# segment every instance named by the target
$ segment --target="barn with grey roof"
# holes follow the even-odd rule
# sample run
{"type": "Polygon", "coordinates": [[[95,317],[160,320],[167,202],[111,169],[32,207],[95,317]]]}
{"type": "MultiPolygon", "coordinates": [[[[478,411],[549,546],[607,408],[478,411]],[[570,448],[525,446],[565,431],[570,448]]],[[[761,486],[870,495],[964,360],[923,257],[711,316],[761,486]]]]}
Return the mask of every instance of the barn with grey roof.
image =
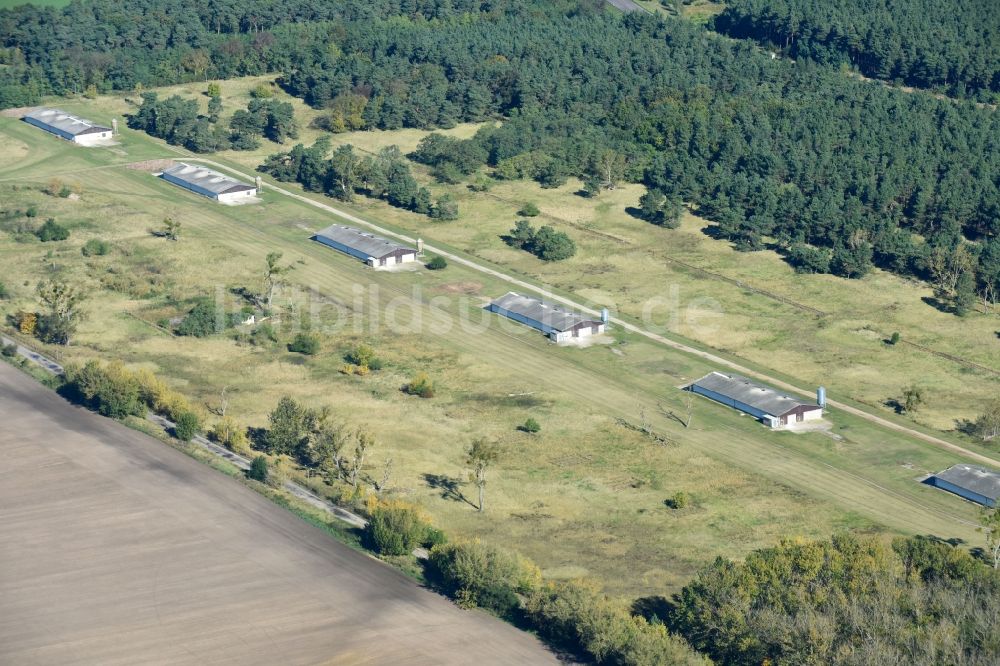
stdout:
{"type": "Polygon", "coordinates": [[[753,416],[770,427],[777,428],[804,421],[817,420],[822,417],[824,394],[821,390],[818,403],[807,402],[782,393],[771,387],[757,383],[743,376],[718,372],[712,372],[690,384],[686,389],[753,416]]]}
{"type": "Polygon", "coordinates": [[[929,476],[924,482],[930,485],[953,493],[971,501],[990,508],[995,508],[1000,497],[1000,474],[978,466],[969,464],[957,464],[945,470],[929,476]]]}
{"type": "Polygon", "coordinates": [[[487,309],[536,329],[542,332],[556,342],[563,342],[575,338],[580,338],[603,333],[606,326],[605,322],[532,297],[520,295],[514,292],[510,292],[490,303],[487,309]]]}
{"type": "Polygon", "coordinates": [[[417,261],[418,250],[376,235],[343,225],[332,225],[313,235],[313,240],[356,258],[373,267],[384,267],[417,261]]]}
{"type": "Polygon", "coordinates": [[[256,195],[257,187],[239,181],[207,168],[183,163],[179,163],[161,172],[160,177],[167,181],[200,195],[216,200],[222,203],[235,203],[250,199],[256,195]]]}
{"type": "Polygon", "coordinates": [[[31,111],[24,116],[23,120],[28,123],[66,140],[85,146],[94,145],[104,140],[111,139],[113,132],[111,128],[101,126],[58,109],[42,108],[31,111]]]}

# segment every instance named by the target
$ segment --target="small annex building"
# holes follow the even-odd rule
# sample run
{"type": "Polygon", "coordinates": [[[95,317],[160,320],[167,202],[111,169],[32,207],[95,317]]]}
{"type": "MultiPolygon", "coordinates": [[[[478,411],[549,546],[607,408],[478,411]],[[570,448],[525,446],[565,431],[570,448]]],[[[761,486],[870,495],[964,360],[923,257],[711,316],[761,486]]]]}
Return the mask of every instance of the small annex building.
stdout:
{"type": "Polygon", "coordinates": [[[24,121],[59,137],[83,146],[91,146],[112,138],[113,132],[111,128],[101,126],[87,120],[72,115],[58,109],[42,108],[27,113],[23,118],[24,121]]]}
{"type": "Polygon", "coordinates": [[[218,201],[222,203],[233,203],[249,199],[255,196],[257,192],[257,187],[239,181],[207,168],[183,163],[179,163],[161,172],[160,177],[165,180],[195,193],[218,201]]]}
{"type": "Polygon", "coordinates": [[[687,388],[691,391],[753,416],[772,428],[778,428],[799,422],[822,419],[823,406],[821,404],[806,402],[782,393],[773,388],[754,382],[744,376],[712,372],[690,384],[687,388]]]}
{"type": "Polygon", "coordinates": [[[557,342],[596,335],[604,332],[607,324],[599,319],[595,319],[531,297],[520,295],[514,292],[510,292],[490,303],[487,310],[502,315],[543,332],[548,337],[557,342]]]}
{"type": "Polygon", "coordinates": [[[945,470],[929,476],[924,482],[930,485],[955,494],[963,498],[987,507],[995,508],[1000,497],[1000,473],[994,472],[981,467],[969,464],[957,464],[945,470]]]}
{"type": "Polygon", "coordinates": [[[415,262],[418,256],[418,250],[352,227],[341,225],[333,225],[320,231],[313,236],[313,240],[363,261],[368,265],[374,267],[383,267],[406,263],[415,262]]]}

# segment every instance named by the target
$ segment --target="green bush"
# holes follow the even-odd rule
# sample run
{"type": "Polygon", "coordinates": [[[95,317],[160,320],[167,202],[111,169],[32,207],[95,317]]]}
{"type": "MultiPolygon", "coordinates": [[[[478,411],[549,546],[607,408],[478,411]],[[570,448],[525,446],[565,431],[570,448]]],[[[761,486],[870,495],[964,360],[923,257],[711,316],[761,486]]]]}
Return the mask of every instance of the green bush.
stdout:
{"type": "Polygon", "coordinates": [[[6,357],[11,358],[16,357],[18,348],[17,345],[12,343],[12,344],[3,345],[0,349],[0,354],[6,357]]]}
{"type": "Polygon", "coordinates": [[[478,606],[490,609],[503,616],[511,616],[519,606],[517,595],[530,593],[540,585],[541,577],[538,567],[518,553],[477,542],[438,545],[433,548],[428,562],[429,574],[438,586],[464,606],[478,606]]]}
{"type": "Polygon", "coordinates": [[[528,202],[518,211],[518,214],[527,217],[534,217],[540,214],[540,211],[536,204],[528,202]]]}
{"type": "Polygon", "coordinates": [[[429,526],[415,507],[399,503],[395,503],[378,507],[373,511],[365,530],[365,538],[369,547],[382,555],[396,556],[407,555],[425,540],[429,526]]]}
{"type": "Polygon", "coordinates": [[[447,262],[444,257],[439,255],[435,255],[426,265],[427,268],[431,270],[441,270],[447,267],[447,262]]]}
{"type": "Polygon", "coordinates": [[[48,218],[46,221],[36,232],[37,237],[43,242],[57,241],[66,240],[70,234],[69,230],[55,222],[54,218],[48,218]]]}
{"type": "Polygon", "coordinates": [[[262,455],[259,455],[253,459],[251,466],[247,473],[248,478],[264,483],[266,483],[268,479],[268,463],[266,457],[262,455]]]}
{"type": "Polygon", "coordinates": [[[889,340],[889,345],[897,345],[900,341],[901,337],[899,332],[893,332],[889,340]]]}
{"type": "Polygon", "coordinates": [[[674,598],[671,611],[666,619],[672,631],[686,637],[693,646],[721,664],[830,664],[873,663],[944,664],[997,663],[1000,628],[993,614],[1000,589],[998,572],[966,551],[931,537],[899,538],[890,547],[882,537],[844,533],[822,541],[782,540],[777,546],[756,550],[737,562],[721,556],[700,571],[674,598]],[[880,637],[874,644],[865,643],[873,636],[880,637]],[[866,645],[861,657],[859,646],[866,645]]]}
{"type": "Polygon", "coordinates": [[[306,333],[300,333],[287,345],[288,351],[308,355],[314,355],[318,353],[320,348],[320,342],[317,336],[306,333]]]}
{"type": "Polygon", "coordinates": [[[417,374],[409,384],[405,388],[406,393],[424,398],[432,398],[435,394],[435,387],[433,382],[426,373],[420,373],[417,374]]]}
{"type": "Polygon", "coordinates": [[[253,88],[250,92],[251,97],[255,99],[268,99],[273,97],[274,92],[271,86],[263,82],[253,88]]]}
{"type": "Polygon", "coordinates": [[[140,385],[136,377],[120,364],[116,362],[103,366],[97,361],[90,361],[82,367],[67,366],[66,371],[67,388],[72,396],[89,408],[105,416],[120,419],[130,415],[141,416],[147,409],[141,399],[140,385]]]}
{"type": "Polygon", "coordinates": [[[447,535],[442,530],[432,527],[428,527],[428,528],[421,545],[427,548],[431,548],[442,545],[447,543],[447,535]]]}
{"type": "Polygon", "coordinates": [[[575,583],[566,582],[547,585],[528,596],[524,609],[526,620],[548,640],[583,657],[588,663],[645,666],[673,666],[707,664],[707,660],[696,653],[680,638],[669,635],[662,624],[652,624],[643,618],[632,615],[627,609],[594,590],[575,583]]]}
{"type": "Polygon", "coordinates": [[[9,298],[10,294],[9,290],[3,282],[0,282],[0,300],[4,300],[9,298]]]}
{"type": "Polygon", "coordinates": [[[377,357],[374,349],[371,345],[365,344],[361,344],[343,356],[347,362],[360,367],[364,367],[374,371],[380,370],[383,366],[383,362],[377,357]]]}
{"type": "Polygon", "coordinates": [[[197,433],[200,426],[198,417],[194,412],[186,411],[178,415],[175,424],[174,433],[176,437],[182,441],[189,442],[197,433]]]}
{"type": "Polygon", "coordinates": [[[90,239],[82,246],[81,251],[82,254],[87,257],[96,256],[103,256],[108,254],[110,250],[110,244],[105,241],[98,239],[90,239]]]}
{"type": "Polygon", "coordinates": [[[683,491],[678,491],[665,501],[669,508],[677,510],[686,508],[690,503],[689,495],[683,491]]]}
{"type": "Polygon", "coordinates": [[[574,256],[576,252],[575,242],[566,234],[547,225],[542,226],[536,230],[527,220],[517,220],[514,227],[502,238],[507,244],[513,247],[525,250],[546,261],[559,261],[574,256]]]}
{"type": "Polygon", "coordinates": [[[267,347],[277,342],[278,338],[277,334],[272,325],[268,322],[264,322],[256,327],[250,334],[248,339],[251,344],[258,347],[267,347]]]}
{"type": "Polygon", "coordinates": [[[538,433],[541,429],[540,424],[533,418],[529,417],[524,423],[517,428],[524,432],[533,434],[538,433]]]}
{"type": "MultiPolygon", "coordinates": [[[[189,312],[177,327],[175,331],[178,335],[200,337],[205,337],[220,332],[219,327],[218,314],[215,306],[211,301],[203,300],[196,304],[189,312]]],[[[224,329],[232,326],[240,319],[238,314],[223,315],[221,323],[224,329]]]]}

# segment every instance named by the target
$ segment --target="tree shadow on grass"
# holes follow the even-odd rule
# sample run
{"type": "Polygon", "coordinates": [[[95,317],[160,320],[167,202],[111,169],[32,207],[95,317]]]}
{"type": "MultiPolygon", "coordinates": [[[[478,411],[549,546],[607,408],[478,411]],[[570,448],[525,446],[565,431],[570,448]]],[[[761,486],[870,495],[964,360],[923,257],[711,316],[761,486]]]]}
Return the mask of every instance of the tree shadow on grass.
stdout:
{"type": "Polygon", "coordinates": [[[444,475],[426,473],[422,476],[429,487],[440,490],[442,498],[451,500],[464,502],[475,508],[477,506],[467,498],[461,490],[462,481],[457,478],[444,475]]]}
{"type": "Polygon", "coordinates": [[[888,407],[892,409],[895,413],[900,415],[905,414],[905,406],[898,399],[894,398],[890,398],[885,400],[883,404],[888,407]]]}

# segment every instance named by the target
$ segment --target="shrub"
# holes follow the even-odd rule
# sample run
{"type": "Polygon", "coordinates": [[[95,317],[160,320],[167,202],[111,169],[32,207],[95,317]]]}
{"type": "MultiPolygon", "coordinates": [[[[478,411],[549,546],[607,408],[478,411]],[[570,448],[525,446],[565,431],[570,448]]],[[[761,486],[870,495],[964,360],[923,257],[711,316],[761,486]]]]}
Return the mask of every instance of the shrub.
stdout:
{"type": "Polygon", "coordinates": [[[219,83],[212,82],[208,84],[205,95],[211,98],[212,97],[221,97],[221,87],[219,83]]]}
{"type": "Polygon", "coordinates": [[[320,348],[320,342],[317,336],[306,333],[300,333],[287,345],[289,352],[300,353],[306,355],[313,355],[317,354],[320,348]]]}
{"type": "Polygon", "coordinates": [[[400,556],[409,554],[424,541],[428,533],[429,525],[422,513],[414,506],[398,502],[394,502],[375,508],[365,529],[365,538],[370,548],[382,555],[400,556]]]}
{"type": "Polygon", "coordinates": [[[17,345],[12,343],[12,344],[3,345],[0,349],[0,354],[6,357],[11,358],[16,357],[18,348],[17,345]]]}
{"type": "Polygon", "coordinates": [[[426,373],[421,372],[417,374],[405,388],[406,393],[424,398],[432,398],[435,394],[435,387],[433,382],[426,373]]]}
{"type": "Polygon", "coordinates": [[[533,434],[539,432],[541,428],[540,424],[533,418],[528,418],[525,423],[519,426],[518,429],[524,432],[533,434]]]}
{"type": "Polygon", "coordinates": [[[66,240],[70,234],[69,230],[55,222],[54,218],[48,218],[46,221],[36,232],[37,237],[43,242],[57,241],[66,240]]]}
{"type": "Polygon", "coordinates": [[[272,87],[266,83],[262,82],[253,88],[250,92],[251,97],[255,99],[265,99],[272,98],[274,94],[272,87]]]}
{"type": "Polygon", "coordinates": [[[174,435],[182,441],[189,442],[197,433],[200,426],[198,416],[193,412],[188,411],[180,413],[175,422],[174,435]]]}
{"type": "Polygon", "coordinates": [[[268,481],[269,474],[268,463],[266,457],[262,455],[258,455],[253,460],[250,468],[247,473],[248,478],[264,483],[268,481]]]}
{"type": "Polygon", "coordinates": [[[220,323],[215,305],[211,301],[203,300],[196,304],[189,312],[177,327],[175,331],[178,335],[200,337],[205,337],[221,331],[219,324],[223,329],[233,326],[238,319],[240,315],[224,315],[220,323]]]}
{"type": "Polygon", "coordinates": [[[901,337],[899,332],[893,332],[889,340],[889,345],[895,345],[899,343],[901,337]]]}
{"type": "Polygon", "coordinates": [[[9,298],[10,294],[6,285],[2,282],[0,282],[0,300],[4,300],[9,298]]]}
{"type": "Polygon", "coordinates": [[[134,376],[139,386],[140,398],[147,407],[157,413],[177,422],[184,413],[193,411],[191,404],[186,397],[171,388],[162,380],[146,369],[135,370],[134,376]]]}
{"type": "Polygon", "coordinates": [[[462,543],[438,545],[433,548],[428,562],[429,572],[436,583],[447,593],[458,600],[460,604],[467,607],[478,606],[490,609],[504,616],[510,616],[519,606],[517,595],[530,593],[541,584],[541,572],[534,563],[515,552],[474,541],[462,543]]]}
{"type": "MultiPolygon", "coordinates": [[[[383,367],[382,361],[377,357],[374,349],[371,345],[365,344],[361,344],[344,355],[345,360],[354,365],[360,367],[364,367],[369,370],[378,371],[383,367]]],[[[363,372],[358,374],[367,374],[367,372],[363,372]]]]}
{"type": "Polygon", "coordinates": [[[209,433],[209,437],[214,441],[237,453],[245,453],[249,452],[249,444],[247,438],[245,429],[241,427],[230,417],[224,417],[214,425],[209,433]]]}
{"type": "Polygon", "coordinates": [[[267,347],[277,342],[278,338],[273,326],[268,322],[264,322],[255,328],[249,335],[249,342],[253,345],[259,347],[267,347]]]}
{"type": "Polygon", "coordinates": [[[37,207],[33,205],[30,205],[25,212],[25,217],[32,218],[37,217],[38,213],[37,207]]]}
{"type": "Polygon", "coordinates": [[[439,255],[435,255],[426,265],[427,268],[431,270],[441,270],[447,267],[447,262],[444,257],[439,255]]]}
{"type": "Polygon", "coordinates": [[[527,217],[534,217],[540,214],[540,211],[536,204],[528,202],[518,211],[518,214],[527,217]]]}
{"type": "Polygon", "coordinates": [[[105,416],[120,419],[130,415],[141,416],[146,411],[141,398],[139,383],[134,374],[130,372],[119,362],[112,362],[105,366],[96,361],[90,361],[81,368],[76,366],[67,366],[66,371],[67,386],[85,406],[105,416]]]}
{"type": "Polygon", "coordinates": [[[575,242],[568,235],[549,226],[545,225],[536,230],[527,220],[517,220],[514,227],[502,238],[510,246],[525,250],[546,261],[559,261],[573,256],[576,252],[575,242]]]}
{"type": "Polygon", "coordinates": [[[450,221],[458,219],[459,215],[459,210],[457,204],[450,195],[445,194],[436,202],[430,213],[430,217],[441,220],[450,221]]]}
{"type": "Polygon", "coordinates": [[[266,483],[271,487],[278,488],[282,487],[290,478],[290,472],[289,465],[284,457],[279,456],[269,465],[266,483]]]}
{"type": "Polygon", "coordinates": [[[547,585],[531,594],[525,604],[525,613],[529,622],[547,639],[584,657],[586,661],[603,664],[680,666],[686,664],[707,664],[706,660],[697,654],[681,639],[670,635],[661,624],[652,624],[643,618],[634,616],[624,607],[611,601],[594,589],[578,584],[566,582],[547,585]]]}
{"type": "Polygon", "coordinates": [[[687,493],[683,491],[678,491],[665,501],[669,508],[677,510],[686,508],[690,503],[690,499],[687,493]]]}
{"type": "Polygon", "coordinates": [[[87,257],[96,256],[103,256],[108,254],[110,250],[110,244],[105,241],[98,239],[90,239],[82,246],[81,251],[82,255],[87,257]]]}
{"type": "Polygon", "coordinates": [[[447,543],[447,535],[442,530],[429,526],[423,540],[421,545],[427,548],[443,545],[447,543]]]}

